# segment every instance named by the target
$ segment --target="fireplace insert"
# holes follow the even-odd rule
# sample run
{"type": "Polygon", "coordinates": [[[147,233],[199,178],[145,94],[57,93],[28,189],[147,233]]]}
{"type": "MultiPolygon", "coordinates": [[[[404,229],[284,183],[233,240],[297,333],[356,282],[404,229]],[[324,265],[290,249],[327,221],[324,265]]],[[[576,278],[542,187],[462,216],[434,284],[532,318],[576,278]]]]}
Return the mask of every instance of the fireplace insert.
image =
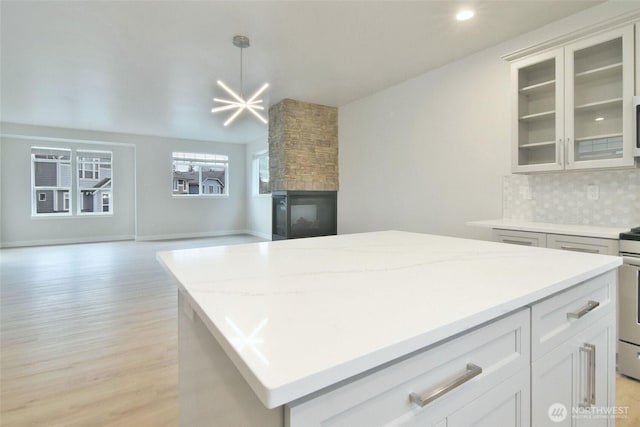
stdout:
{"type": "Polygon", "coordinates": [[[272,196],[272,240],[277,240],[332,235],[337,235],[337,192],[331,191],[273,191],[272,196]]]}

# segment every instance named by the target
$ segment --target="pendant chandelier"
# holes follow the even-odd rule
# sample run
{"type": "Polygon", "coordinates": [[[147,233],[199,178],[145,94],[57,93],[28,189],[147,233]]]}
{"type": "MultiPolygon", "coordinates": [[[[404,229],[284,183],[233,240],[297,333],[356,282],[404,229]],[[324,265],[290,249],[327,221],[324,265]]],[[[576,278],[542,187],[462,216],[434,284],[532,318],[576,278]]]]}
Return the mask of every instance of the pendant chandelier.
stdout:
{"type": "Polygon", "coordinates": [[[262,99],[257,99],[260,94],[265,91],[270,84],[266,83],[249,98],[245,99],[243,91],[243,57],[242,53],[243,49],[250,46],[250,41],[248,37],[240,35],[233,36],[233,45],[240,48],[240,94],[238,94],[231,89],[220,80],[216,83],[227,92],[232,99],[226,99],[214,98],[213,101],[225,105],[211,109],[212,113],[235,110],[231,116],[224,122],[224,126],[227,126],[246,109],[261,121],[266,124],[268,120],[257,111],[264,110],[263,101],[262,99]]]}

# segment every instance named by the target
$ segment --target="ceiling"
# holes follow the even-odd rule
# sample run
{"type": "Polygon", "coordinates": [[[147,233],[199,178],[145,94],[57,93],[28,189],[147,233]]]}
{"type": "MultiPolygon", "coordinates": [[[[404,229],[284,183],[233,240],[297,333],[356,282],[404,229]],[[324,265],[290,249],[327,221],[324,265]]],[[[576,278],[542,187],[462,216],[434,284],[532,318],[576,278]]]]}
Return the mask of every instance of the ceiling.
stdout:
{"type": "Polygon", "coordinates": [[[246,112],[226,128],[221,125],[230,113],[210,114],[214,96],[228,98],[215,82],[220,79],[238,91],[240,50],[232,45],[232,36],[242,34],[251,38],[251,47],[244,51],[244,94],[254,93],[264,81],[271,84],[264,97],[267,107],[286,97],[338,107],[444,64],[599,3],[595,1],[472,1],[477,16],[467,22],[456,22],[453,14],[466,3],[453,1],[297,1],[293,2],[203,1],[122,1],[44,2],[3,0],[0,4],[1,21],[0,112],[2,121],[52,126],[243,143],[266,137],[267,127],[246,112]]]}

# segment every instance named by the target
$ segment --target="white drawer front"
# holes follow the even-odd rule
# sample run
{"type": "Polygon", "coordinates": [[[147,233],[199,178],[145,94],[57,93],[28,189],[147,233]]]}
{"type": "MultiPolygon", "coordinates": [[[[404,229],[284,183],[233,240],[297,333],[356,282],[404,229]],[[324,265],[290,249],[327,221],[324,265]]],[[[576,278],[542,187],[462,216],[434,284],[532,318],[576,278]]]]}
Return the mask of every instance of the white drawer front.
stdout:
{"type": "Polygon", "coordinates": [[[528,246],[545,247],[547,235],[543,233],[516,231],[512,230],[494,229],[493,228],[492,235],[493,240],[497,242],[528,246]]]}
{"type": "Polygon", "coordinates": [[[531,310],[532,361],[537,359],[585,328],[604,315],[614,310],[615,306],[615,296],[617,271],[613,270],[605,274],[589,280],[577,286],[534,304],[531,310]]]}
{"type": "Polygon", "coordinates": [[[530,360],[530,314],[527,308],[507,317],[371,373],[366,374],[333,390],[301,402],[295,402],[287,408],[288,425],[292,427],[329,426],[424,426],[436,425],[454,410],[486,393],[501,382],[523,370],[528,372],[530,360]],[[421,396],[464,374],[469,363],[482,367],[482,373],[454,388],[425,406],[421,407],[410,401],[410,394],[415,393],[421,396]]]}
{"type": "Polygon", "coordinates": [[[619,245],[617,240],[609,239],[591,238],[587,237],[564,235],[549,234],[547,237],[547,247],[550,248],[589,253],[609,255],[617,256],[619,251],[619,245]]]}

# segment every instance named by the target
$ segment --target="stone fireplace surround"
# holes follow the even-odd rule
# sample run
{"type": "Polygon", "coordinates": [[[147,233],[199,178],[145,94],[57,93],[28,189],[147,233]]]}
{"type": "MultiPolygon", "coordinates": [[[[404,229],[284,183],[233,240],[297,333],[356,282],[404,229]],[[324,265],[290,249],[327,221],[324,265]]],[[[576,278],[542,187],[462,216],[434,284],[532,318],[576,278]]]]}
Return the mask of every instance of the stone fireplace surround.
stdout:
{"type": "Polygon", "coordinates": [[[272,236],[274,240],[319,235],[336,234],[338,177],[338,113],[337,108],[289,99],[285,99],[269,108],[269,158],[270,186],[273,203],[273,221],[272,236]],[[284,224],[287,233],[282,233],[283,225],[279,224],[280,234],[276,229],[282,216],[276,214],[282,211],[283,201],[290,204],[285,207],[287,221],[313,217],[326,222],[315,227],[317,234],[310,232],[311,227],[300,233],[292,232],[299,224],[284,224]],[[315,196],[318,203],[306,204],[304,209],[295,199],[301,197],[310,202],[315,196]],[[292,202],[297,213],[306,212],[306,215],[291,215],[292,202]],[[306,210],[314,209],[323,215],[315,216],[306,210]],[[327,217],[327,208],[331,213],[331,217],[327,217]]]}

